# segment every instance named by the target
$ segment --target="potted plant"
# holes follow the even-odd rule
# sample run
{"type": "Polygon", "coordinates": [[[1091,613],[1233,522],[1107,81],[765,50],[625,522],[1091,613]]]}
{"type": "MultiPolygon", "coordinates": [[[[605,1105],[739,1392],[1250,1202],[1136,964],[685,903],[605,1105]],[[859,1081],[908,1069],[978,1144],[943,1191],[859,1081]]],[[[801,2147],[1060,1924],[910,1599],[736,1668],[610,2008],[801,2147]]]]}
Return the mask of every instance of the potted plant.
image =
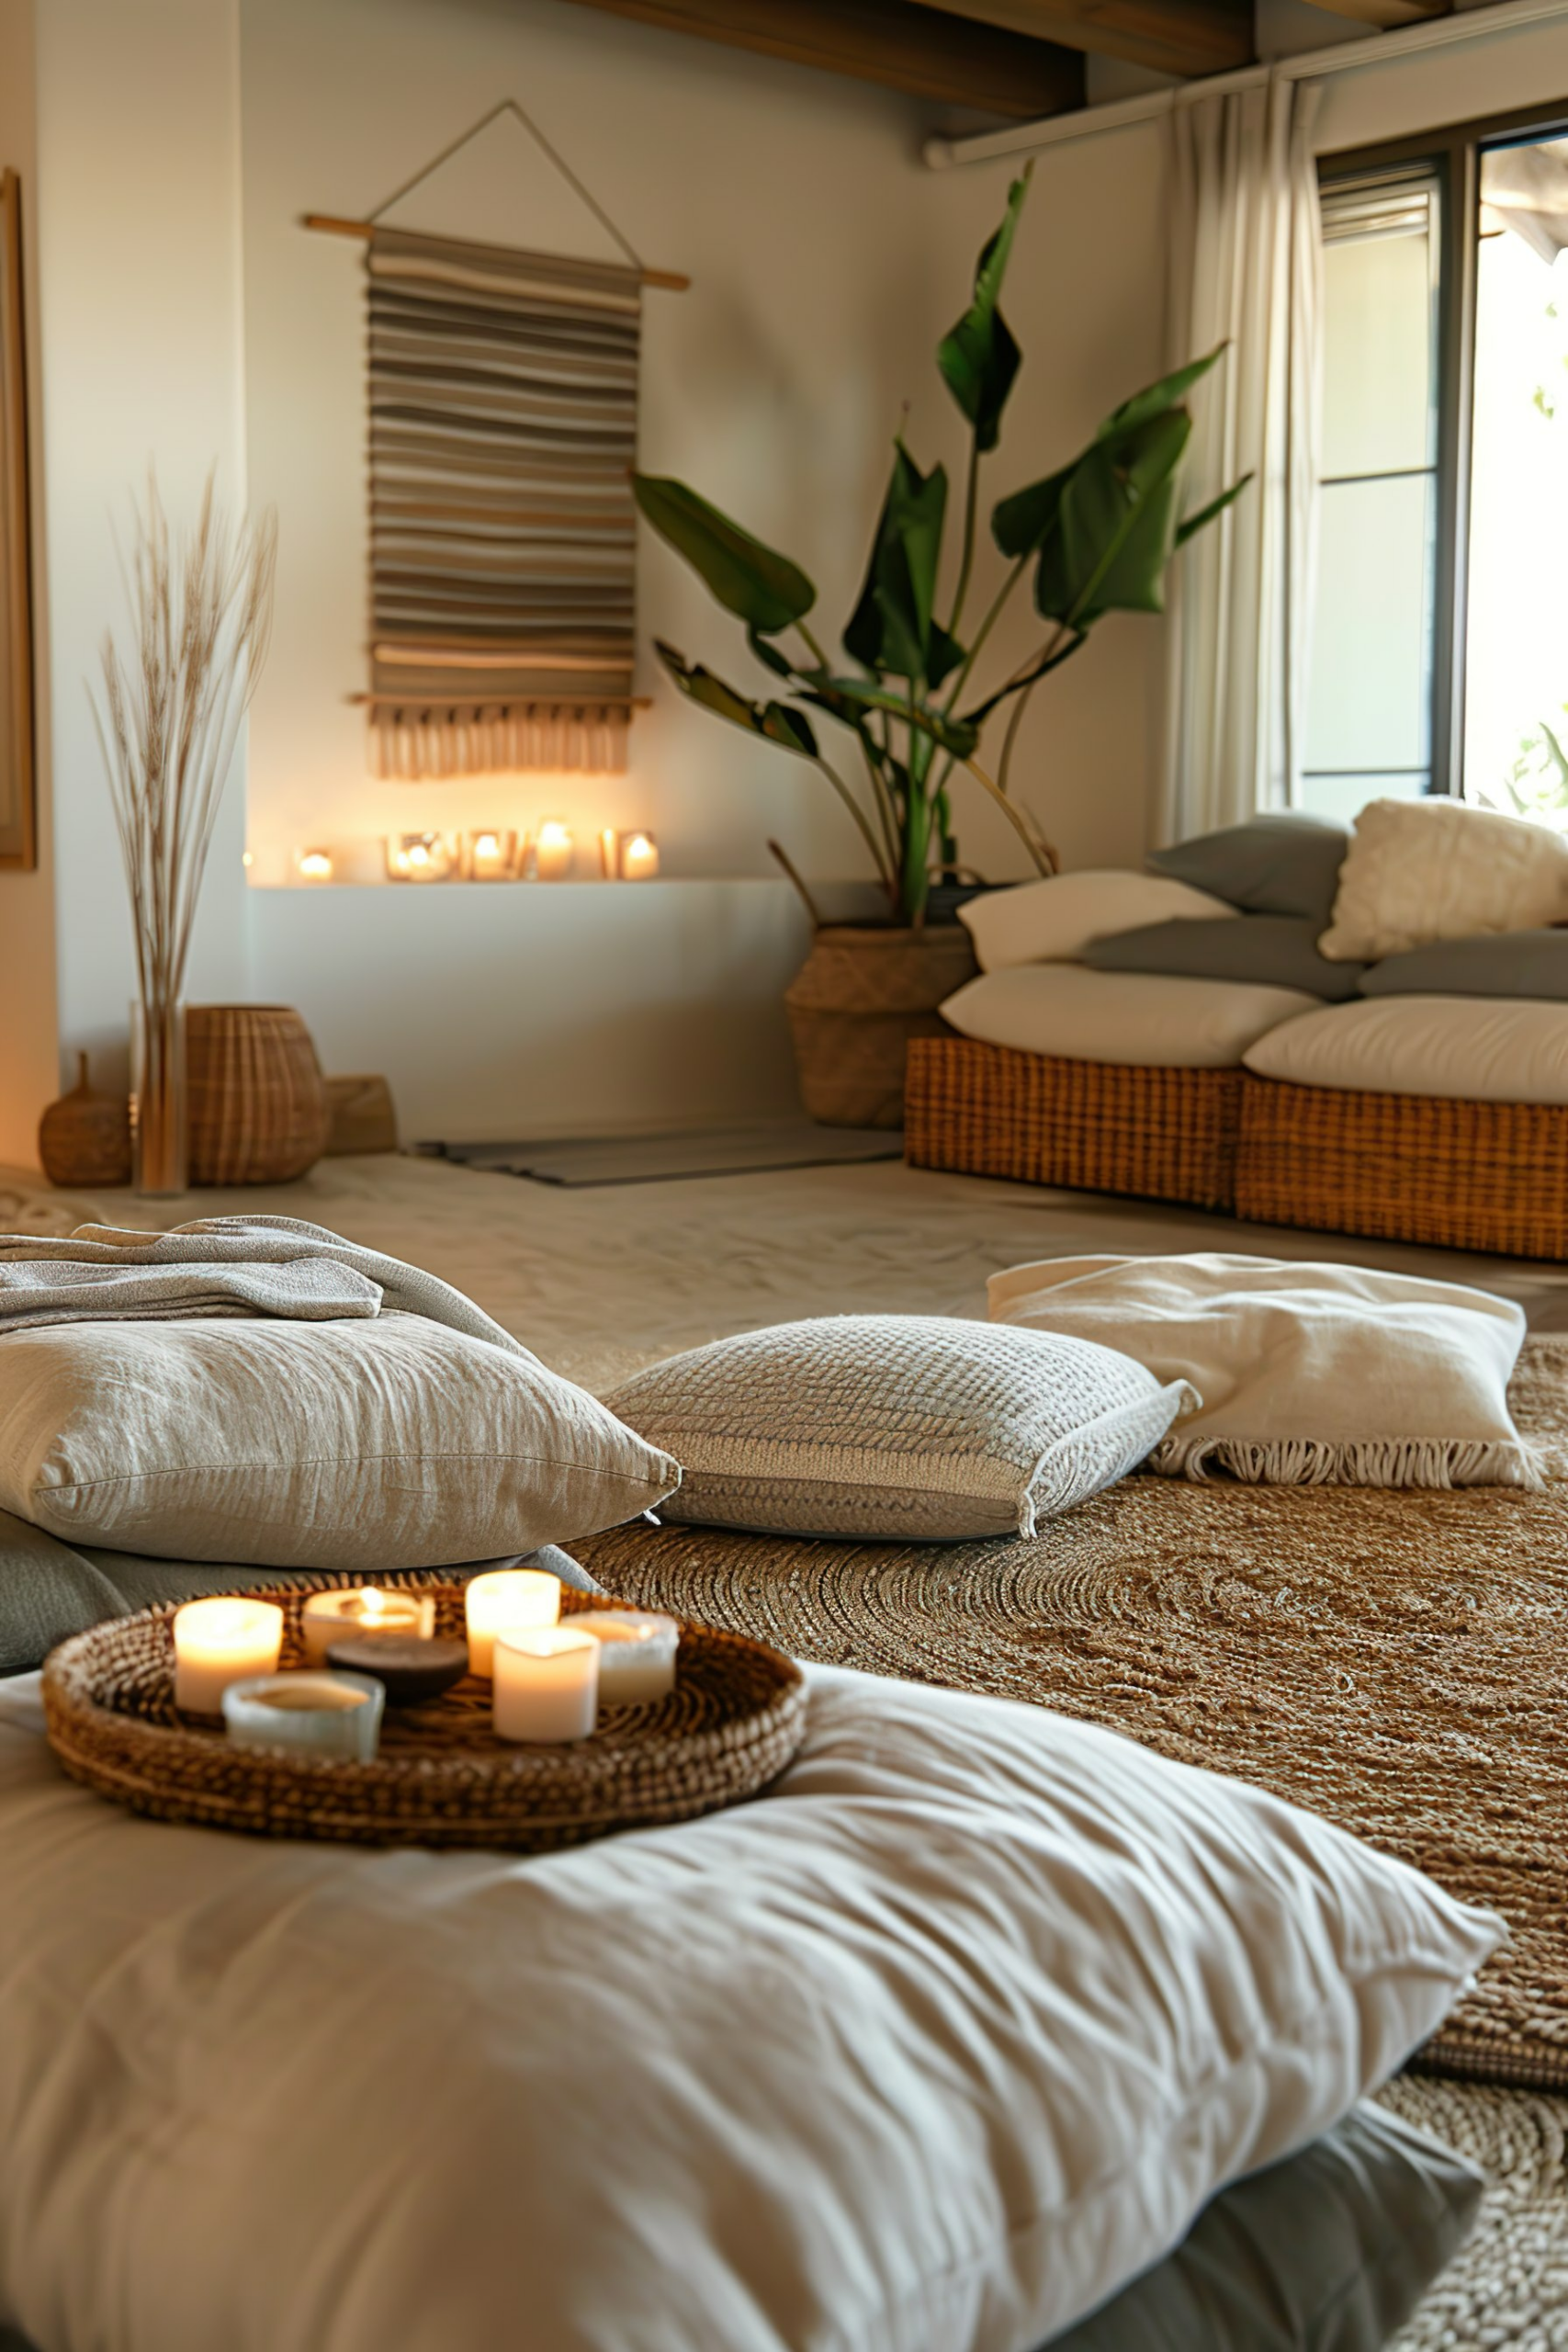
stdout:
{"type": "Polygon", "coordinates": [[[886,926],[818,930],[812,956],[787,998],[807,1109],[829,1124],[900,1125],[907,1039],[940,1030],[935,1008],[972,969],[965,932],[927,920],[932,876],[960,868],[951,795],[965,778],[1006,814],[1039,875],[1055,872],[1057,856],[1009,785],[1020,723],[1035,687],[1079,650],[1106,612],[1163,610],[1166,571],[1176,549],[1240,493],[1240,481],[1186,520],[1179,519],[1179,478],[1192,424],[1184,396],[1221,356],[1215,350],[1138,393],[1113,413],[1077,457],[994,506],[989,533],[1007,567],[987,603],[974,616],[981,460],[994,450],[1021,354],[999,310],[1000,293],[1028,185],[1028,172],[1011,186],[1002,223],[979,254],[970,307],[937,348],[937,366],[969,429],[956,566],[942,616],[937,613],[950,488],[941,463],[924,475],[899,436],[860,598],[840,635],[847,662],[835,662],[809,624],[817,590],[805,572],[675,480],[633,474],[642,514],[744,627],[750,653],[780,680],[783,698],[753,699],[660,640],[658,656],[681,692],[701,707],[818,769],[849,810],[889,904],[886,926]],[[1043,636],[1035,652],[999,681],[983,687],[976,674],[997,624],[1029,575],[1043,636]],[[840,732],[853,777],[822,749],[822,722],[840,732]],[[994,767],[979,754],[992,727],[1002,735],[994,767]]]}

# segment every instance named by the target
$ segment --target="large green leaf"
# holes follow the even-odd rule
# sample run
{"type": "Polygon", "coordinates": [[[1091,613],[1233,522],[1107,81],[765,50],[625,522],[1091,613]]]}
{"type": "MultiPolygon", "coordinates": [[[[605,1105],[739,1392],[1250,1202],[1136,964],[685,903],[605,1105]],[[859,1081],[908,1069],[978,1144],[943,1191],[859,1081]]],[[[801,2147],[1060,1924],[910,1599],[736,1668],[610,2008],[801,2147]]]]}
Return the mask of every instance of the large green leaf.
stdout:
{"type": "Polygon", "coordinates": [[[1228,346],[1224,342],[1207,353],[1134,394],[1106,419],[1095,438],[1107,440],[1141,424],[1183,401],[1186,393],[1214,367],[1228,346]]]}
{"type": "Polygon", "coordinates": [[[1176,407],[1154,415],[1116,437],[1093,443],[1071,469],[1062,490],[1057,525],[1041,549],[1034,597],[1041,615],[1082,630],[1112,609],[1154,612],[1163,611],[1165,576],[1175,542],[1178,472],[1192,427],[1186,411],[1176,407]]]}
{"type": "Polygon", "coordinates": [[[814,731],[805,715],[773,700],[761,706],[739,693],[702,665],[687,665],[683,656],[663,641],[656,640],[656,650],[662,664],[682,694],[718,717],[800,756],[816,761],[819,753],[814,731]]]}
{"type": "Polygon", "coordinates": [[[847,650],[864,669],[938,684],[964,656],[953,639],[933,622],[933,608],[946,508],[948,480],[941,465],[923,477],[901,441],[897,441],[890,481],[876,529],[864,584],[842,639],[847,650]]]}
{"type": "Polygon", "coordinates": [[[1001,554],[1017,560],[1037,552],[1057,523],[1062,491],[1073,469],[1068,466],[999,502],[993,512],[991,527],[994,540],[1001,554]]]}
{"type": "Polygon", "coordinates": [[[1175,545],[1179,548],[1218,517],[1226,508],[1237,499],[1254,478],[1253,472],[1249,471],[1198,511],[1179,523],[1175,534],[1175,545]]]}
{"type": "Polygon", "coordinates": [[[638,507],[655,530],[691,564],[720,605],[762,634],[774,634],[801,618],[816,603],[816,590],[807,575],[787,559],[764,546],[682,482],[633,472],[632,482],[638,507]]]}
{"type": "Polygon", "coordinates": [[[1021,363],[1020,350],[998,309],[1000,292],[1032,165],[1010,188],[1003,221],[982,250],[977,262],[971,304],[967,311],[938,345],[938,367],[961,411],[974,428],[976,447],[983,452],[993,449],[998,440],[1000,418],[1021,363]]]}

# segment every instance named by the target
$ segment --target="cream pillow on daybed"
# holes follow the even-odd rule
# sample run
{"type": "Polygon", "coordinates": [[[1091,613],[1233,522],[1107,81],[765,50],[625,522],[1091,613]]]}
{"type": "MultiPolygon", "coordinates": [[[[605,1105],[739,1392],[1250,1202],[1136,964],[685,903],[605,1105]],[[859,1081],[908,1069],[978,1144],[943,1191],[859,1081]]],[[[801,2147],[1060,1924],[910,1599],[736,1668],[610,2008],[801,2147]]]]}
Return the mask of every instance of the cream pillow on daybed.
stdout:
{"type": "Polygon", "coordinates": [[[1304,1086],[1486,1102],[1545,1104],[1568,1104],[1568,1003],[1480,997],[1388,996],[1323,1008],[1272,1028],[1245,1050],[1245,1066],[1257,1075],[1304,1086]]]}
{"type": "Polygon", "coordinates": [[[419,1314],[384,1313],[375,1318],[313,1323],[278,1320],[83,1323],[15,1331],[0,1337],[0,1506],[68,1543],[176,1559],[365,1571],[475,1563],[620,1523],[662,1498],[679,1480],[679,1467],[591,1397],[525,1354],[471,1338],[419,1314]]]}
{"type": "Polygon", "coordinates": [[[987,972],[1023,964],[1076,958],[1092,940],[1132,928],[1175,920],[1211,920],[1235,915],[1237,910],[1220,899],[1174,878],[1120,870],[1087,870],[980,894],[959,908],[959,917],[971,933],[978,964],[987,972]]]}
{"type": "Polygon", "coordinates": [[[944,1018],[962,1034],[979,1041],[1037,1054],[1121,1065],[1197,1069],[1234,1067],[1257,1039],[1280,1023],[1315,1009],[1319,1001],[1300,991],[1262,984],[1094,970],[1076,965],[1051,965],[985,973],[964,986],[941,1007],[944,1018]]]}
{"type": "Polygon", "coordinates": [[[1568,919],[1568,842],[1545,827],[1468,806],[1444,796],[1409,801],[1384,799],[1372,802],[1356,818],[1353,838],[1341,869],[1329,927],[1319,942],[1320,952],[1330,960],[1371,961],[1441,940],[1529,929],[1568,919]]]}

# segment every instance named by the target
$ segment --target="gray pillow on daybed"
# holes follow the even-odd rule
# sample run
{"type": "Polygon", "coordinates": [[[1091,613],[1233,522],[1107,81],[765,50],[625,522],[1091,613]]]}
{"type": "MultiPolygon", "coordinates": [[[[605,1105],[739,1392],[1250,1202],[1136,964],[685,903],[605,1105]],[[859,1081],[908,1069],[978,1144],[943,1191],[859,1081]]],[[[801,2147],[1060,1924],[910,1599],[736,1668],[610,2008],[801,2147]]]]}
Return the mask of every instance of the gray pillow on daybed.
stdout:
{"type": "Polygon", "coordinates": [[[1339,870],[1351,841],[1345,827],[1298,811],[1277,811],[1155,852],[1145,861],[1150,869],[1206,891],[1247,911],[1305,918],[1320,931],[1326,928],[1337,889],[1339,870]]]}
{"type": "MultiPolygon", "coordinates": [[[[125,1615],[155,1604],[269,1584],[288,1585],[300,1579],[288,1572],[266,1566],[161,1559],[98,1548],[73,1547],[11,1514],[0,1510],[0,1676],[38,1668],[54,1645],[111,1616],[125,1615]]],[[[546,1546],[529,1557],[581,1589],[599,1589],[588,1572],[557,1546],[546,1546]]],[[[460,1577],[468,1571],[458,1568],[431,1572],[442,1577],[460,1577]]]]}
{"type": "Polygon", "coordinates": [[[1205,2209],[1180,2248],[1092,2315],[1053,2340],[1049,2352],[1377,2352],[1409,2314],[1468,2234],[1479,2204],[1483,2179],[1464,2159],[1373,2105],[1364,2104],[1313,2146],[1226,2189],[1205,2209]]]}
{"type": "Polygon", "coordinates": [[[1318,923],[1302,916],[1248,914],[1208,920],[1169,921],[1103,936],[1086,944],[1080,959],[1093,968],[1259,983],[1303,991],[1332,1001],[1354,997],[1364,966],[1331,962],[1317,952],[1318,923]]]}
{"type": "Polygon", "coordinates": [[[1538,928],[1433,943],[1393,956],[1362,968],[1359,992],[1369,996],[1404,993],[1428,995],[1498,996],[1568,1001],[1568,928],[1538,928]]]}

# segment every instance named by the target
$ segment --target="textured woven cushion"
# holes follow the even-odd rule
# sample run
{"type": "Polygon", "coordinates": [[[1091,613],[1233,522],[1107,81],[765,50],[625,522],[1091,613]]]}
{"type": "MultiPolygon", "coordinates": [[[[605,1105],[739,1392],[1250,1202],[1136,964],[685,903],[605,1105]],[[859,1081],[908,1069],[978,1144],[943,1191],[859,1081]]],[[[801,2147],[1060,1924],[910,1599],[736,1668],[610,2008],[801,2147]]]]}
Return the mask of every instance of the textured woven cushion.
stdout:
{"type": "Polygon", "coordinates": [[[1093,2315],[1053,2340],[1052,2352],[1379,2352],[1470,2233],[1479,2207],[1483,2177],[1456,2153],[1368,2103],[1310,2147],[1227,2189],[1204,2211],[1181,2247],[1093,2315]]]}
{"type": "Polygon", "coordinates": [[[1310,1086],[1474,1101],[1561,1105],[1568,1102],[1568,1004],[1479,997],[1388,996],[1325,1008],[1270,1030],[1246,1051],[1245,1065],[1258,1075],[1310,1086]]]}
{"type": "Polygon", "coordinates": [[[1213,895],[1246,912],[1304,918],[1321,929],[1328,920],[1337,887],[1339,868],[1349,843],[1348,831],[1342,826],[1298,811],[1269,813],[1151,854],[1146,863],[1154,870],[1213,895]]]}
{"type": "Polygon", "coordinates": [[[679,1469],[582,1391],[536,1363],[417,1315],[385,1314],[372,1320],[312,1324],[273,1320],[63,1325],[0,1336],[0,1506],[69,1543],[180,1559],[355,1571],[469,1564],[617,1524],[661,1498],[678,1479],[679,1469]]]}
{"type": "Polygon", "coordinates": [[[1436,941],[1528,930],[1568,918],[1568,842],[1548,829],[1438,796],[1413,801],[1374,800],[1359,815],[1321,950],[1330,960],[1378,960],[1436,941]]]}
{"type": "Polygon", "coordinates": [[[1430,944],[1361,968],[1359,991],[1365,996],[1397,994],[1500,996],[1568,1002],[1568,929],[1541,928],[1430,944]]]}
{"type": "Polygon", "coordinates": [[[973,937],[976,957],[984,972],[1021,965],[1077,958],[1091,940],[1133,927],[1168,921],[1223,919],[1233,912],[1223,901],[1181,882],[1122,870],[1089,870],[985,893],[966,902],[957,912],[973,937]]]}
{"type": "Polygon", "coordinates": [[[1161,922],[1092,941],[1083,951],[1083,962],[1093,969],[1142,972],[1255,983],[1294,989],[1325,1001],[1353,998],[1364,967],[1329,961],[1317,951],[1317,934],[1322,926],[1304,917],[1249,915],[1241,920],[1161,922]]]}
{"type": "Polygon", "coordinates": [[[982,1042],[1046,1056],[1132,1066],[1200,1069],[1235,1067],[1256,1039],[1280,1023],[1316,1008],[1319,1001],[1299,990],[1235,982],[1095,970],[1065,964],[982,974],[943,1002],[942,1012],[953,1028],[982,1042]]]}
{"type": "Polygon", "coordinates": [[[1149,1454],[1188,1397],[1183,1383],[1161,1384],[1128,1358],[1095,1344],[948,1319],[873,1316],[808,1320],[741,1335],[678,1355],[634,1377],[609,1398],[613,1410],[684,1464],[682,1486],[664,1513],[682,1521],[778,1532],[937,1541],[1032,1532],[1037,1516],[1060,1511],[1112,1483],[1149,1454]]]}

